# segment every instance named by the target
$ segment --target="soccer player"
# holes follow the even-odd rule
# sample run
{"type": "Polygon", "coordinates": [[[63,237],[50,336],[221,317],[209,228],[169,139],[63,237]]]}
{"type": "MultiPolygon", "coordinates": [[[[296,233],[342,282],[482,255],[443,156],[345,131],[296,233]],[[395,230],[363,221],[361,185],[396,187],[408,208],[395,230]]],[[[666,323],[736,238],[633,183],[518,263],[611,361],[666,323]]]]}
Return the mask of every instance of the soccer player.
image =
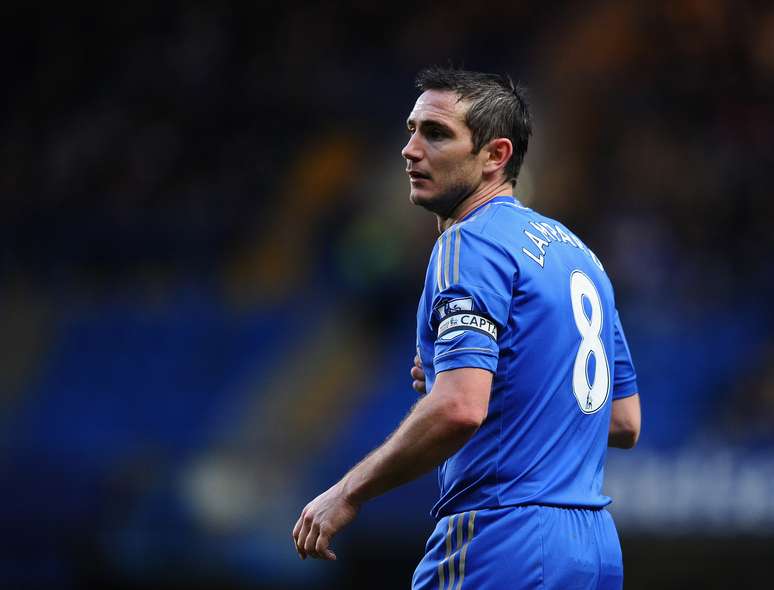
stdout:
{"type": "Polygon", "coordinates": [[[439,465],[440,498],[431,511],[438,522],[413,577],[413,590],[598,589],[621,589],[623,577],[620,543],[602,491],[606,446],[634,447],[640,432],[640,410],[636,376],[616,308],[611,283],[594,253],[569,228],[520,204],[512,193],[531,133],[531,120],[522,90],[505,77],[453,69],[430,68],[416,78],[421,93],[407,121],[409,138],[404,150],[412,202],[436,214],[441,235],[432,252],[417,315],[417,356],[411,372],[416,390],[427,391],[388,440],[304,508],[292,533],[300,556],[335,560],[330,538],[354,519],[362,503],[439,465]]]}

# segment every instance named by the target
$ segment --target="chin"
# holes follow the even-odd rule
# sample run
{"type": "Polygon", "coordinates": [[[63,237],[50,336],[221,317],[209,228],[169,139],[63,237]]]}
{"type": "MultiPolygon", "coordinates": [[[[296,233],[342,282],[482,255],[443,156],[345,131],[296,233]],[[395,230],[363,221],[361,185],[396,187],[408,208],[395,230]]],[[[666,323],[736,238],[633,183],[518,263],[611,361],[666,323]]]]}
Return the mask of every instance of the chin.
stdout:
{"type": "Polygon", "coordinates": [[[412,203],[419,206],[426,207],[431,204],[436,200],[436,195],[432,192],[426,189],[412,187],[410,191],[409,198],[412,203]]]}
{"type": "Polygon", "coordinates": [[[465,198],[472,192],[472,188],[467,185],[461,184],[452,187],[448,190],[440,193],[432,193],[428,191],[415,190],[411,190],[409,198],[412,203],[442,217],[449,217],[460,203],[465,198]]]}
{"type": "Polygon", "coordinates": [[[417,191],[411,190],[409,195],[409,199],[411,203],[415,205],[422,206],[425,200],[422,195],[417,193],[417,191]]]}

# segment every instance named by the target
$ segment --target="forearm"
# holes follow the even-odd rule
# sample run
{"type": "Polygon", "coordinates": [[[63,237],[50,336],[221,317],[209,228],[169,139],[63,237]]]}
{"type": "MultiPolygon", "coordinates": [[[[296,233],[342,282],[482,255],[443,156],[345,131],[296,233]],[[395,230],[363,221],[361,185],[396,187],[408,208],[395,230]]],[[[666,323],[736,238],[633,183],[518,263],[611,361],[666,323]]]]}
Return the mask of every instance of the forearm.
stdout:
{"type": "Polygon", "coordinates": [[[473,422],[456,419],[446,406],[446,401],[430,393],[421,399],[391,437],[347,473],[339,483],[346,495],[359,504],[416,478],[437,466],[463,446],[477,430],[478,425],[473,422]]]}

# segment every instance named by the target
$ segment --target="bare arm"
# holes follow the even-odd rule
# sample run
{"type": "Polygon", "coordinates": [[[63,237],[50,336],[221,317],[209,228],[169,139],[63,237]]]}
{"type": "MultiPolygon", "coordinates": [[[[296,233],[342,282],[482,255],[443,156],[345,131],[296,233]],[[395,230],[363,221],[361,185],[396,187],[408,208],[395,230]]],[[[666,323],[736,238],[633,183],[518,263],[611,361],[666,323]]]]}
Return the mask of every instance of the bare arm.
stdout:
{"type": "Polygon", "coordinates": [[[387,491],[414,479],[435,467],[462,447],[482,424],[487,414],[493,374],[483,369],[463,368],[440,373],[431,393],[421,399],[387,441],[367,456],[344,476],[338,483],[316,498],[305,507],[292,533],[299,555],[303,558],[309,556],[326,559],[335,559],[335,555],[329,548],[330,538],[353,520],[361,504],[387,491]]]}
{"type": "Polygon", "coordinates": [[[492,380],[492,373],[484,369],[454,369],[440,373],[431,394],[421,399],[415,406],[413,410],[391,437],[345,476],[342,481],[347,495],[362,503],[391,489],[416,478],[435,467],[462,447],[486,419],[492,380]]]}
{"type": "Polygon", "coordinates": [[[639,393],[634,395],[613,401],[608,439],[608,446],[626,449],[630,449],[635,446],[639,437],[641,425],[641,415],[639,393]]]}

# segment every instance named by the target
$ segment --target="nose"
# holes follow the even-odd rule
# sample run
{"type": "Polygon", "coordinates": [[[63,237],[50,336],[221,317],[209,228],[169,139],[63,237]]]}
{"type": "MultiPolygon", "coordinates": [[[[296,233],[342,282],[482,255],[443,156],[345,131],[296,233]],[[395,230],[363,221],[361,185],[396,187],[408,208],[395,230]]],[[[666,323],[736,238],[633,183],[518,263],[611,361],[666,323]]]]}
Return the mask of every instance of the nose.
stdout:
{"type": "Polygon", "coordinates": [[[420,141],[417,137],[418,133],[413,133],[401,152],[402,156],[406,159],[415,162],[422,159],[422,152],[419,145],[420,141]]]}

